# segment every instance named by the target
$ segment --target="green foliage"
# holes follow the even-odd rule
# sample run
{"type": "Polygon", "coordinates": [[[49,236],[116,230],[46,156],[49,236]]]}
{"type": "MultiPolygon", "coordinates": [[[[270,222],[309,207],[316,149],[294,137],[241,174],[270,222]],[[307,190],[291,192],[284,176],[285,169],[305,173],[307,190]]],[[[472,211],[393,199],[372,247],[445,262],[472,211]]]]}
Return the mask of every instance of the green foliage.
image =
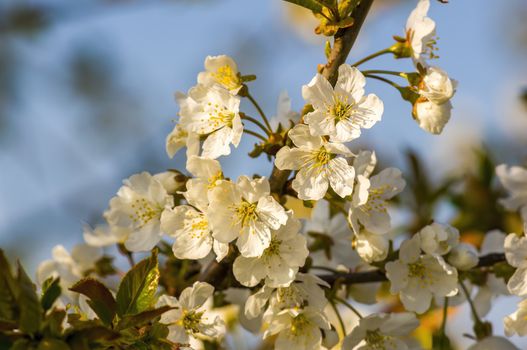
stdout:
{"type": "Polygon", "coordinates": [[[84,295],[89,298],[88,303],[93,310],[104,324],[109,325],[112,323],[117,311],[117,305],[113,296],[106,286],[105,286],[100,282],[91,278],[85,278],[78,282],[70,288],[70,290],[84,295]]]}
{"type": "Polygon", "coordinates": [[[87,319],[85,313],[75,307],[70,309],[68,315],[64,309],[54,307],[55,301],[62,295],[59,278],[49,278],[43,284],[40,299],[37,294],[35,286],[19,264],[14,276],[9,263],[0,249],[0,349],[68,350],[117,349],[175,349],[178,345],[166,340],[168,328],[159,322],[159,317],[165,312],[174,308],[169,306],[154,308],[159,276],[157,250],[148,258],[135,265],[124,277],[119,288],[116,301],[109,289],[101,282],[91,277],[85,278],[76,283],[70,290],[85,295],[88,299],[88,304],[97,315],[96,319],[87,319]],[[63,328],[65,319],[70,326],[63,328]]]}
{"type": "Polygon", "coordinates": [[[159,274],[157,255],[157,249],[155,249],[150,257],[140,262],[136,265],[125,275],[120,284],[117,294],[117,314],[121,317],[127,315],[136,314],[146,310],[152,307],[155,301],[154,297],[158,286],[159,274]]]}
{"type": "Polygon", "coordinates": [[[46,311],[51,308],[53,304],[60,296],[61,292],[61,288],[59,284],[60,280],[61,279],[57,278],[49,277],[43,284],[42,288],[41,305],[45,312],[46,311]]]}

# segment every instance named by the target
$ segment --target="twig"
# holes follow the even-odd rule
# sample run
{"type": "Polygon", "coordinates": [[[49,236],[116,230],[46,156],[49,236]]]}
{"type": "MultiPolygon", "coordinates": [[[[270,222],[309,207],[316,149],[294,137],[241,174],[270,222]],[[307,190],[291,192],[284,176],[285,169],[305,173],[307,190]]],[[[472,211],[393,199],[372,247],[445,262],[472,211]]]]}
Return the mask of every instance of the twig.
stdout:
{"type": "MultiPolygon", "coordinates": [[[[370,271],[362,272],[342,273],[319,275],[320,278],[330,284],[333,284],[338,281],[342,284],[346,285],[379,282],[387,281],[386,275],[380,270],[372,270],[370,271]]],[[[480,257],[478,265],[474,269],[493,266],[495,264],[499,262],[505,261],[505,255],[501,253],[493,253],[480,257]]]]}

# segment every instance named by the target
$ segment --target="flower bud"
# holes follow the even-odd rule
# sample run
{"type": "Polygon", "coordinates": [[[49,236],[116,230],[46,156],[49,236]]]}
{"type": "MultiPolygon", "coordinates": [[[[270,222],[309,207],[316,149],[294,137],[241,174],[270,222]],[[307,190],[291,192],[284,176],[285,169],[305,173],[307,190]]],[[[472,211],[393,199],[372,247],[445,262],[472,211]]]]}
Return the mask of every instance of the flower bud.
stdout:
{"type": "Polygon", "coordinates": [[[443,104],[450,100],[454,94],[457,83],[456,81],[450,79],[445,71],[437,67],[429,67],[426,71],[419,88],[419,94],[435,104],[443,104]]]}
{"type": "Polygon", "coordinates": [[[452,249],[447,259],[450,264],[460,270],[466,271],[476,266],[479,260],[476,251],[474,247],[468,244],[460,243],[458,246],[452,249]]]}
{"type": "Polygon", "coordinates": [[[518,350],[518,348],[510,342],[510,341],[503,337],[494,336],[490,336],[485,338],[477,343],[472,345],[468,350],[518,350]]]}
{"type": "Polygon", "coordinates": [[[423,129],[433,134],[440,134],[450,118],[452,106],[450,102],[448,101],[442,104],[436,104],[424,99],[419,99],[414,105],[413,114],[419,125],[423,129]]]}

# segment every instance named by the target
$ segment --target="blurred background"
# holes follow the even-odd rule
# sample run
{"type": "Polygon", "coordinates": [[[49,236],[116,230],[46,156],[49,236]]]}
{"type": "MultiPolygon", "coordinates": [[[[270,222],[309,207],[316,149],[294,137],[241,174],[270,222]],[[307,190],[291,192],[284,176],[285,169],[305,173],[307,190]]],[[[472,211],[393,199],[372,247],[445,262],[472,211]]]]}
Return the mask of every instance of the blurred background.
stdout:
{"type": "MultiPolygon", "coordinates": [[[[178,108],[173,98],[175,91],[185,91],[193,85],[207,55],[228,54],[236,60],[243,74],[256,74],[259,79],[249,84],[252,92],[270,116],[276,114],[276,101],[281,91],[288,90],[294,109],[302,109],[301,86],[311,79],[318,63],[324,63],[324,39],[313,34],[315,23],[310,13],[278,0],[254,1],[232,0],[82,0],[73,2],[64,0],[1,0],[0,5],[0,244],[12,258],[19,257],[32,274],[41,260],[49,258],[53,245],[62,244],[69,248],[82,240],[82,225],[100,223],[102,212],[124,178],[144,169],[153,173],[170,168],[184,169],[183,152],[170,161],[165,152],[165,137],[172,129],[178,108]]],[[[374,148],[384,163],[405,168],[405,152],[413,149],[423,161],[432,180],[448,174],[463,174],[473,170],[475,150],[485,147],[498,162],[525,163],[527,151],[527,2],[519,0],[484,2],[476,0],[451,0],[447,6],[433,0],[430,15],[437,23],[439,58],[435,63],[459,81],[452,119],[440,137],[424,133],[411,118],[410,105],[402,100],[394,89],[375,81],[368,82],[367,91],[374,92],[384,100],[385,110],[382,122],[366,132],[354,149],[374,148]]],[[[373,9],[349,58],[350,62],[391,45],[391,36],[403,34],[406,19],[416,0],[376,0],[373,9]]],[[[270,173],[271,165],[265,160],[247,158],[255,139],[245,138],[233,155],[221,161],[227,175],[270,173]]],[[[412,70],[410,62],[383,57],[363,65],[372,69],[412,70]]],[[[495,308],[496,332],[502,333],[501,317],[515,310],[514,301],[495,308]]],[[[241,108],[253,112],[248,103],[241,108]]],[[[459,325],[467,321],[459,317],[459,325]]]]}

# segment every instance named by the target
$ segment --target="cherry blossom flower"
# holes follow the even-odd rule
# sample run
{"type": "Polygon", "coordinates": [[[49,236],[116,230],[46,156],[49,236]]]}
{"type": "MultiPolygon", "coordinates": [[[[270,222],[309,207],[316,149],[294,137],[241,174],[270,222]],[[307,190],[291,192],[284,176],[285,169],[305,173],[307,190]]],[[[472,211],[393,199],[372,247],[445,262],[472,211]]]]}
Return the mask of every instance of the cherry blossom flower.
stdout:
{"type": "Polygon", "coordinates": [[[362,129],[368,129],[381,119],[384,107],[382,102],[375,94],[364,95],[365,77],[358,69],[344,63],[338,70],[338,79],[334,89],[327,79],[320,74],[316,75],[308,85],[304,85],[302,89],[302,96],[307,102],[312,105],[314,110],[304,116],[304,120],[309,126],[311,134],[315,136],[329,135],[332,142],[346,142],[351,141],[359,137],[362,129]]]}
{"type": "Polygon", "coordinates": [[[226,55],[219,55],[217,56],[207,56],[204,63],[205,71],[199,73],[197,79],[199,84],[209,87],[213,86],[217,84],[228,90],[235,95],[238,93],[242,86],[242,80],[238,70],[236,62],[230,57],[226,55]]]}
{"type": "Polygon", "coordinates": [[[162,235],[161,226],[161,215],[165,207],[173,207],[173,197],[169,194],[160,181],[150,174],[146,172],[134,175],[123,181],[123,185],[117,193],[117,195],[110,200],[109,209],[105,214],[109,224],[116,227],[131,230],[124,243],[127,249],[131,251],[147,251],[153,248],[159,241],[162,235]]]}
{"type": "Polygon", "coordinates": [[[445,255],[450,252],[450,250],[459,244],[459,231],[455,228],[449,225],[446,225],[435,222],[426,226],[419,231],[418,234],[420,236],[421,248],[425,253],[432,255],[445,255]]]}
{"type": "Polygon", "coordinates": [[[440,134],[450,119],[451,115],[452,105],[450,101],[441,104],[437,104],[427,100],[428,99],[418,99],[413,108],[413,114],[417,121],[419,126],[426,131],[435,134],[440,134]]]}
{"type": "MultiPolygon", "coordinates": [[[[391,227],[391,219],[386,207],[388,200],[392,198],[403,190],[406,184],[399,169],[393,168],[387,168],[368,179],[369,174],[365,175],[358,173],[357,167],[361,167],[365,163],[361,162],[355,166],[357,173],[357,182],[352,202],[348,215],[348,219],[356,233],[361,232],[361,225],[366,230],[372,233],[383,234],[387,233],[391,227]]],[[[374,152],[369,155],[375,157],[374,152]]],[[[372,159],[371,163],[376,163],[372,159]]]]}
{"type": "Polygon", "coordinates": [[[252,180],[245,176],[240,176],[236,184],[224,181],[217,185],[210,194],[210,203],[207,214],[213,233],[213,237],[220,242],[227,243],[237,239],[237,245],[243,257],[260,257],[271,242],[271,230],[276,230],[287,223],[288,217],[284,209],[270,194],[270,188],[268,180],[264,177],[252,180]]]}
{"type": "Polygon", "coordinates": [[[410,239],[403,242],[399,251],[399,256],[398,260],[386,263],[386,275],[391,284],[390,291],[393,294],[398,294],[405,308],[409,311],[413,311],[419,313],[423,313],[429,308],[432,296],[437,296],[442,297],[455,295],[458,291],[458,274],[456,269],[446,263],[441,256],[422,255],[420,248],[421,243],[419,235],[415,235],[410,239]]]}
{"type": "Polygon", "coordinates": [[[62,293],[66,298],[65,302],[77,302],[79,294],[69,291],[70,286],[71,287],[95,268],[95,263],[104,255],[100,248],[91,246],[86,244],[78,244],[72,248],[71,254],[66,250],[64,246],[60,245],[55,246],[52,251],[52,259],[46,260],[39,264],[36,275],[38,284],[42,285],[46,279],[51,277],[56,278],[60,278],[59,282],[62,289],[62,293]]]}
{"type": "Polygon", "coordinates": [[[300,221],[292,217],[292,212],[288,212],[288,222],[277,230],[272,230],[270,246],[266,248],[261,256],[248,258],[241,256],[237,257],[233,265],[233,272],[236,279],[243,285],[250,287],[257,285],[261,280],[265,278],[265,284],[272,288],[289,285],[295,278],[298,271],[299,267],[303,265],[309,253],[306,244],[306,240],[303,235],[299,233],[301,226],[300,221]]]}
{"type": "Polygon", "coordinates": [[[183,128],[189,133],[194,133],[206,137],[203,146],[202,156],[208,158],[214,159],[224,155],[229,155],[231,151],[230,146],[231,142],[236,148],[241,140],[243,127],[239,113],[240,98],[232,95],[226,90],[216,85],[209,88],[199,85],[190,90],[187,96],[180,96],[178,99],[180,106],[180,122],[183,128]]]}
{"type": "Polygon", "coordinates": [[[411,49],[411,57],[416,61],[422,61],[426,58],[434,58],[434,47],[436,42],[435,37],[435,22],[430,18],[427,15],[430,5],[430,0],[419,0],[419,1],[416,7],[411,13],[406,24],[406,39],[408,44],[411,49]]]}
{"type": "Polygon", "coordinates": [[[418,327],[419,322],[413,313],[404,313],[380,314],[372,314],[359,320],[359,324],[346,336],[342,345],[342,350],[376,350],[380,349],[403,350],[409,350],[408,346],[400,337],[407,337],[414,329],[418,327]]]}
{"type": "Polygon", "coordinates": [[[278,169],[285,170],[298,170],[292,185],[293,189],[298,192],[298,198],[305,200],[318,200],[324,197],[327,191],[329,186],[341,197],[345,197],[353,193],[354,171],[353,167],[349,165],[344,157],[348,157],[352,155],[351,151],[343,144],[325,141],[322,137],[310,135],[307,125],[296,125],[288,134],[296,147],[291,148],[287,145],[280,149],[276,156],[275,164],[278,169]]]}
{"type": "Polygon", "coordinates": [[[505,239],[504,245],[506,260],[511,266],[517,268],[509,280],[507,286],[511,294],[522,296],[527,295],[527,237],[518,235],[514,233],[510,233],[505,239]]]}
{"type": "Polygon", "coordinates": [[[280,93],[278,100],[276,115],[269,120],[272,130],[276,130],[279,124],[281,124],[283,128],[288,129],[290,126],[291,122],[296,123],[300,117],[299,113],[296,112],[291,109],[291,100],[286,91],[280,93]]]}
{"type": "Polygon", "coordinates": [[[177,344],[181,344],[185,347],[191,347],[192,343],[201,337],[205,337],[209,339],[218,339],[222,337],[225,332],[225,327],[224,323],[219,316],[212,318],[210,312],[207,302],[213,295],[214,289],[210,284],[203,282],[196,282],[190,287],[184,289],[178,299],[174,297],[166,295],[162,295],[159,299],[156,306],[159,307],[167,305],[176,308],[163,313],[159,322],[168,325],[169,332],[167,339],[177,344]]]}
{"type": "Polygon", "coordinates": [[[518,333],[519,336],[527,336],[527,299],[523,299],[518,305],[518,309],[515,312],[504,318],[505,333],[508,337],[518,333]]]}
{"type": "Polygon", "coordinates": [[[519,210],[522,214],[523,220],[527,223],[527,169],[519,166],[513,166],[509,167],[504,164],[497,166],[496,173],[501,183],[509,193],[509,198],[501,199],[500,202],[507,210],[515,211],[519,210]]]}
{"type": "Polygon", "coordinates": [[[450,79],[447,73],[438,67],[426,67],[426,71],[418,90],[419,94],[424,97],[429,101],[439,105],[448,102],[453,97],[457,85],[457,81],[450,79]]]}
{"type": "Polygon", "coordinates": [[[308,305],[322,312],[327,304],[324,290],[320,287],[323,286],[329,288],[328,284],[316,276],[311,274],[298,273],[294,282],[288,286],[275,288],[265,285],[259,290],[248,298],[245,307],[245,313],[247,317],[251,319],[259,316],[263,313],[270,314],[274,314],[286,309],[297,308],[301,308],[308,305]]]}
{"type": "Polygon", "coordinates": [[[318,310],[311,307],[306,307],[302,309],[289,309],[283,310],[271,316],[268,321],[269,325],[263,336],[264,339],[272,335],[277,335],[274,348],[277,350],[317,350],[321,348],[322,340],[322,330],[330,330],[330,324],[325,315],[318,310]]]}
{"type": "Polygon", "coordinates": [[[166,140],[166,154],[172,159],[175,155],[181,148],[186,147],[187,149],[187,158],[193,155],[197,155],[199,152],[200,143],[199,142],[199,135],[195,133],[189,132],[180,124],[176,124],[171,132],[167,135],[166,140]]]}

